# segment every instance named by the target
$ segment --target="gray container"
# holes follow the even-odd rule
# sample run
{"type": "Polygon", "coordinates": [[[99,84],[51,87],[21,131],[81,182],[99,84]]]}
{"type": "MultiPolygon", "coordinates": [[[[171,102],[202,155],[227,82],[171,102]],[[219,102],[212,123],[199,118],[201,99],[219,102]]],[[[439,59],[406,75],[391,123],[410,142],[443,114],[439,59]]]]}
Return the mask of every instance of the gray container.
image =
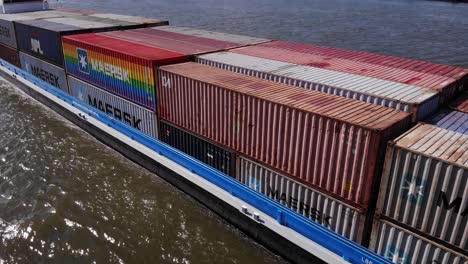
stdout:
{"type": "Polygon", "coordinates": [[[17,49],[17,43],[15,30],[14,21],[30,20],[34,20],[46,18],[60,17],[78,15],[64,12],[52,11],[38,11],[36,12],[30,12],[15,14],[2,14],[0,17],[0,43],[17,49]]]}
{"type": "Polygon", "coordinates": [[[425,238],[417,235],[396,225],[383,221],[375,221],[374,230],[372,236],[370,249],[398,264],[468,264],[468,258],[464,255],[451,250],[425,238]]]}
{"type": "Polygon", "coordinates": [[[65,92],[69,93],[67,81],[66,76],[64,69],[58,67],[52,64],[46,62],[24,53],[20,52],[21,67],[28,72],[37,77],[57,88],[61,89],[65,92]]]}
{"type": "Polygon", "coordinates": [[[406,225],[428,235],[442,240],[458,248],[467,250],[468,230],[468,173],[467,169],[468,161],[468,135],[463,134],[444,129],[431,125],[420,124],[394,141],[389,143],[381,182],[380,195],[377,207],[377,213],[382,219],[389,218],[406,225]]]}
{"type": "Polygon", "coordinates": [[[268,168],[243,157],[239,156],[239,169],[237,175],[237,179],[251,188],[281,203],[297,212],[330,229],[356,242],[361,243],[365,234],[364,230],[365,216],[361,211],[320,192],[280,174],[268,168]]]}
{"type": "Polygon", "coordinates": [[[68,76],[69,87],[71,95],[88,104],[96,108],[124,124],[154,138],[158,138],[158,131],[157,127],[156,116],[154,112],[130,102],[117,96],[107,92],[87,83],[70,76],[68,76]]]}

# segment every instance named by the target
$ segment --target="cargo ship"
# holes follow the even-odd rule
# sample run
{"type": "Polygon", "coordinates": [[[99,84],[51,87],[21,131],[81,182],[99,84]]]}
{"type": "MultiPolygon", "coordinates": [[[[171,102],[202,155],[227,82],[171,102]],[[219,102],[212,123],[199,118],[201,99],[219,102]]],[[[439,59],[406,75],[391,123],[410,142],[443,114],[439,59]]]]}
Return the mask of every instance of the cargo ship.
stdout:
{"type": "Polygon", "coordinates": [[[0,15],[0,74],[32,97],[62,115],[98,139],[195,198],[260,243],[294,263],[451,263],[468,264],[468,115],[467,104],[468,70],[457,67],[383,55],[223,33],[169,25],[169,21],[70,9],[50,9],[41,1],[8,1],[1,2],[4,14],[0,15]]]}

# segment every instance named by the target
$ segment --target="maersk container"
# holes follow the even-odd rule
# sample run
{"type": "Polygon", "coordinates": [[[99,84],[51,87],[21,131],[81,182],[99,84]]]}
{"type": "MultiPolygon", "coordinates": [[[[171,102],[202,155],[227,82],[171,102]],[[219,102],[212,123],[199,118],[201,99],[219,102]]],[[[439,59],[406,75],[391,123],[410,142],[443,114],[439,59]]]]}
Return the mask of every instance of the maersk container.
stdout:
{"type": "Polygon", "coordinates": [[[81,34],[79,35],[69,36],[63,37],[63,49],[66,69],[67,73],[131,101],[155,111],[156,107],[155,85],[154,74],[154,67],[167,64],[183,62],[190,60],[187,56],[179,53],[150,46],[141,44],[137,40],[129,41],[102,35],[103,34],[81,34]]]}
{"type": "MultiPolygon", "coordinates": [[[[147,24],[139,24],[125,21],[89,16],[74,16],[76,17],[54,18],[30,21],[20,21],[15,23],[18,40],[18,48],[22,51],[62,67],[64,66],[61,39],[62,36],[85,33],[118,30],[132,28],[143,27],[147,24]]],[[[159,24],[167,24],[167,22],[163,21],[159,24]]]]}
{"type": "Polygon", "coordinates": [[[370,77],[399,83],[403,84],[416,86],[435,90],[441,93],[443,98],[442,102],[444,103],[450,100],[459,90],[457,79],[450,77],[404,69],[399,69],[386,66],[339,58],[334,58],[329,56],[312,54],[307,52],[295,51],[265,46],[252,46],[231,50],[232,52],[257,57],[303,65],[318,68],[370,77]]]}
{"type": "Polygon", "coordinates": [[[48,10],[48,11],[27,12],[23,13],[13,14],[2,14],[0,17],[0,43],[17,49],[18,45],[17,46],[16,34],[15,30],[14,21],[31,20],[35,20],[39,19],[57,17],[72,16],[73,14],[65,12],[52,11],[48,10]]]}
{"type": "Polygon", "coordinates": [[[206,140],[192,134],[163,121],[160,121],[160,140],[165,143],[181,151],[206,164],[230,176],[235,177],[235,163],[236,161],[235,154],[215,144],[211,143],[206,140]]]}
{"type": "Polygon", "coordinates": [[[468,259],[466,254],[460,253],[428,239],[413,233],[389,222],[383,221],[375,221],[374,226],[370,249],[398,264],[468,264],[468,259]]]}
{"type": "Polygon", "coordinates": [[[365,235],[365,223],[366,217],[365,213],[342,202],[294,180],[266,167],[239,155],[239,168],[237,174],[237,179],[251,188],[270,197],[295,211],[328,228],[358,243],[362,243],[365,235]]]}
{"type": "Polygon", "coordinates": [[[425,123],[431,124],[441,128],[447,129],[456,132],[468,135],[468,113],[461,112],[457,111],[452,111],[444,109],[425,121],[425,123]]]}
{"type": "Polygon", "coordinates": [[[71,95],[92,106],[122,123],[154,138],[158,138],[158,125],[156,119],[156,115],[154,112],[130,102],[124,99],[107,92],[87,83],[68,75],[68,81],[71,95]]]}
{"type": "Polygon", "coordinates": [[[21,65],[18,51],[14,49],[4,45],[0,44],[0,59],[2,59],[18,67],[21,67],[21,65]]]}
{"type": "Polygon", "coordinates": [[[58,67],[54,65],[34,57],[24,53],[20,51],[21,68],[55,87],[60,89],[67,93],[69,92],[68,87],[66,75],[64,69],[58,67]]]}
{"type": "Polygon", "coordinates": [[[140,43],[161,48],[188,55],[194,55],[212,52],[245,46],[250,43],[255,44],[266,40],[247,37],[237,35],[227,34],[194,29],[184,32],[185,28],[181,28],[180,32],[173,32],[166,29],[174,29],[175,26],[161,30],[157,27],[152,28],[144,28],[132,30],[108,32],[102,34],[107,36],[132,41],[136,41],[140,43]],[[237,37],[238,41],[234,41],[237,37]]]}
{"type": "Polygon", "coordinates": [[[425,124],[420,124],[388,145],[381,185],[379,201],[377,207],[377,213],[380,217],[392,219],[428,235],[437,238],[464,250],[468,250],[468,178],[468,135],[463,134],[425,124]]]}
{"type": "Polygon", "coordinates": [[[397,110],[340,97],[281,84],[195,63],[185,63],[161,67],[157,72],[159,102],[158,107],[160,118],[225,146],[257,161],[272,167],[287,175],[346,201],[360,208],[368,208],[374,184],[378,184],[386,141],[396,137],[409,127],[411,115],[397,110]]]}
{"type": "Polygon", "coordinates": [[[427,117],[438,109],[439,105],[439,96],[437,92],[429,89],[377,79],[369,77],[294,64],[275,60],[266,59],[240,54],[229,52],[222,52],[198,56],[197,61],[203,64],[269,80],[327,93],[384,106],[411,113],[413,114],[413,120],[418,121],[427,117]]]}

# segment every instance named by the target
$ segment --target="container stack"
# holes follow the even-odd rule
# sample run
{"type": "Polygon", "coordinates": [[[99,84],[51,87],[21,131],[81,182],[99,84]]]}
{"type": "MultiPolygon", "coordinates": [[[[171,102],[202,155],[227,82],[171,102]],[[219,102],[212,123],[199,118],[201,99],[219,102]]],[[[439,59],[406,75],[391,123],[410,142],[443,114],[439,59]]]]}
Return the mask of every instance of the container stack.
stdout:
{"type": "Polygon", "coordinates": [[[373,231],[371,248],[399,263],[466,263],[468,259],[467,255],[468,245],[468,169],[468,135],[431,125],[425,124],[418,125],[388,145],[376,214],[373,231]]]}
{"type": "MultiPolygon", "coordinates": [[[[379,65],[379,61],[360,61],[359,58],[347,57],[340,53],[326,52],[326,48],[276,41],[258,45],[235,49],[224,52],[198,56],[197,61],[204,64],[270,80],[309,89],[328,93],[402,110],[413,114],[413,121],[420,121],[428,117],[438,109],[440,105],[445,103],[468,86],[463,83],[468,81],[468,76],[464,69],[441,65],[429,64],[419,69],[414,67],[401,68],[397,65],[379,65]],[[451,75],[443,75],[433,71],[424,71],[425,67],[429,70],[430,66],[434,68],[448,68],[455,73],[451,75]]],[[[345,53],[349,51],[341,51],[345,53]]]]}
{"type": "Polygon", "coordinates": [[[238,155],[240,166],[237,178],[284,203],[313,219],[328,213],[325,224],[336,226],[334,230],[360,241],[370,230],[359,232],[366,217],[372,218],[371,214],[373,190],[378,186],[381,165],[387,140],[394,138],[409,128],[411,115],[397,110],[336,96],[277,83],[195,63],[187,63],[162,67],[157,72],[159,104],[158,111],[161,120],[168,122],[225,147],[238,155]],[[305,197],[283,191],[293,185],[309,192],[305,197]],[[263,175],[270,175],[270,185],[262,187],[263,175]]]}
{"type": "MultiPolygon", "coordinates": [[[[234,154],[218,144],[194,134],[188,130],[166,120],[158,121],[157,110],[159,98],[157,98],[157,82],[155,78],[155,70],[161,66],[189,61],[196,55],[270,41],[269,40],[181,27],[162,26],[138,29],[66,36],[62,37],[64,58],[71,94],[81,100],[120,121],[154,138],[158,138],[167,144],[172,146],[230,176],[235,176],[235,164],[236,160],[234,154]]],[[[91,14],[102,19],[125,19],[132,22],[149,22],[144,19],[138,20],[119,15],[103,14],[91,14]]]]}
{"type": "Polygon", "coordinates": [[[71,16],[74,15],[66,12],[52,11],[38,11],[36,12],[28,12],[17,14],[4,14],[0,15],[0,58],[18,67],[21,67],[20,56],[18,50],[18,46],[16,36],[17,35],[15,27],[15,23],[24,20],[36,20],[45,18],[62,17],[71,16]]]}

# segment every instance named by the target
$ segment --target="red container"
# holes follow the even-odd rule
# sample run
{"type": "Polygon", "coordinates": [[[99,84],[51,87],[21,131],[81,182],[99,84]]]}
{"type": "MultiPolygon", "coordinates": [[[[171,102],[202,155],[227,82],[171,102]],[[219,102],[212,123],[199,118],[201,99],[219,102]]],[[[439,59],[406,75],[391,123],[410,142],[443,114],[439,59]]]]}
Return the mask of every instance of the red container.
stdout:
{"type": "Polygon", "coordinates": [[[226,146],[270,167],[274,168],[306,184],[320,189],[360,208],[368,209],[373,188],[377,186],[385,147],[388,140],[394,138],[408,128],[410,123],[410,114],[391,109],[354,100],[268,81],[194,63],[186,63],[161,67],[157,72],[159,102],[158,107],[160,118],[175,124],[226,146]]]}
{"type": "Polygon", "coordinates": [[[314,54],[363,62],[396,68],[432,74],[449,77],[456,79],[460,79],[468,73],[464,69],[457,67],[448,65],[444,65],[410,59],[370,53],[333,48],[321,47],[307,44],[303,44],[280,41],[276,41],[263,44],[261,46],[275,47],[277,48],[314,54]]]}
{"type": "Polygon", "coordinates": [[[354,51],[341,50],[333,48],[326,48],[309,45],[276,41],[257,46],[231,50],[233,52],[270,59],[338,71],[367,76],[402,83],[414,85],[435,90],[441,92],[441,97],[442,103],[448,102],[460,91],[466,89],[466,81],[463,79],[466,74],[464,69],[446,65],[441,65],[420,61],[354,51]],[[395,60],[406,61],[406,63],[390,63],[395,60]]]}
{"type": "Polygon", "coordinates": [[[124,39],[162,48],[189,55],[193,55],[200,54],[244,46],[243,44],[236,43],[213,39],[166,31],[160,30],[156,28],[145,28],[140,29],[121,31],[116,31],[103,33],[103,35],[124,39]]]}
{"type": "Polygon", "coordinates": [[[21,67],[20,59],[19,57],[19,53],[17,50],[4,45],[0,44],[0,59],[2,59],[18,67],[21,67]]]}

